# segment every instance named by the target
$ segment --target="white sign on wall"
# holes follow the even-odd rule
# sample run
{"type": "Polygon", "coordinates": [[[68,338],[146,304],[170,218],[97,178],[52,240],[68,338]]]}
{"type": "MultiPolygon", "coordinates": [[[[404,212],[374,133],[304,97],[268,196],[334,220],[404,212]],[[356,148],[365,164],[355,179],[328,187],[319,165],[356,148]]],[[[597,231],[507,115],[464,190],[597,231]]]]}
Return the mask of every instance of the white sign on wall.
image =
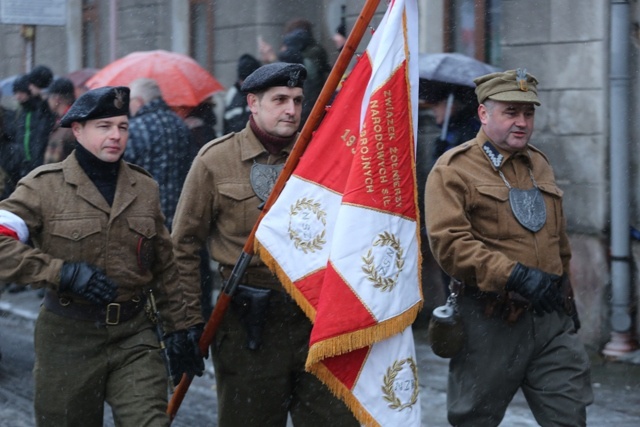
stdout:
{"type": "Polygon", "coordinates": [[[67,0],[0,0],[0,23],[7,24],[40,25],[62,26],[66,25],[67,7],[67,0]]]}

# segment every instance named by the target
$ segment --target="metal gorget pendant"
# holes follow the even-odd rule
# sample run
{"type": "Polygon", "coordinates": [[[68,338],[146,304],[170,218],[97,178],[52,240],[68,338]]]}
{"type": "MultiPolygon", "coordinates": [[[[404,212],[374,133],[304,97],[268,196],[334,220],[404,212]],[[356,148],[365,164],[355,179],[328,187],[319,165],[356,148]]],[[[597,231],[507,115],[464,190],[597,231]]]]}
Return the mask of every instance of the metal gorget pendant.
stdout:
{"type": "Polygon", "coordinates": [[[250,176],[250,181],[254,192],[263,202],[266,201],[270,194],[280,173],[284,169],[284,164],[271,165],[261,164],[254,162],[251,169],[250,176]]]}
{"type": "Polygon", "coordinates": [[[536,187],[528,190],[524,190],[512,188],[509,191],[509,200],[513,214],[520,224],[527,229],[533,232],[539,231],[544,225],[546,221],[546,207],[541,193],[539,189],[536,187]]]}
{"type": "Polygon", "coordinates": [[[509,200],[512,212],[517,221],[525,228],[535,233],[541,229],[546,222],[546,206],[542,195],[533,176],[531,169],[529,169],[534,188],[528,190],[524,190],[513,188],[508,182],[501,171],[498,172],[509,189],[509,200]]]}

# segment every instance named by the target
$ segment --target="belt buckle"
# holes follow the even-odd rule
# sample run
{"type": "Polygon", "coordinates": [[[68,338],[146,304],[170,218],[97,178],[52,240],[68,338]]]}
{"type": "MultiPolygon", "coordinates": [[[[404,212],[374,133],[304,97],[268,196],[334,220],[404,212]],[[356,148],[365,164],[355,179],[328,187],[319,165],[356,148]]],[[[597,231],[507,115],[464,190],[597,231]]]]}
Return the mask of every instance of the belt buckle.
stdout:
{"type": "Polygon", "coordinates": [[[109,303],[106,308],[106,312],[105,321],[106,325],[118,325],[120,320],[120,316],[121,304],[117,303],[109,303]],[[114,313],[115,311],[115,320],[112,320],[112,313],[114,313]]]}

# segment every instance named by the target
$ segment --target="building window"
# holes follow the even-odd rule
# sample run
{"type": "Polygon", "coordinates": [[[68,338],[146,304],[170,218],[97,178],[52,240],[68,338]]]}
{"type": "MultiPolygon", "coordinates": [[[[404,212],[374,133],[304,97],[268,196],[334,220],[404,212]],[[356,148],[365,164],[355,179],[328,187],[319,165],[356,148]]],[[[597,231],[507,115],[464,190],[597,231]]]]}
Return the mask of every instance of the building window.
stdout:
{"type": "Polygon", "coordinates": [[[84,67],[99,68],[99,17],[97,0],[83,0],[82,5],[82,61],[84,67]]]}
{"type": "Polygon", "coordinates": [[[458,52],[492,64],[499,64],[501,59],[500,42],[501,0],[453,0],[445,3],[445,50],[451,52],[458,52]]]}
{"type": "Polygon", "coordinates": [[[213,68],[213,5],[211,0],[190,0],[190,36],[189,45],[190,55],[204,67],[210,70],[213,68]]]}

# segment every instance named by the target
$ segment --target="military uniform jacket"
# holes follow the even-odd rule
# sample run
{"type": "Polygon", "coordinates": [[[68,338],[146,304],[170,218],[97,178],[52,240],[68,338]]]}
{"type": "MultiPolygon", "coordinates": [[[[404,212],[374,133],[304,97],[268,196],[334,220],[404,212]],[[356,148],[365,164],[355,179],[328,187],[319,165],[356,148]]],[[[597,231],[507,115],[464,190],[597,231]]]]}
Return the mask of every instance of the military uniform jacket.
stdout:
{"type": "Polygon", "coordinates": [[[448,274],[468,284],[477,286],[484,291],[502,292],[513,268],[517,262],[557,275],[568,273],[571,254],[562,205],[562,191],[557,187],[552,169],[546,157],[538,150],[530,145],[524,152],[510,153],[500,150],[491,142],[481,129],[476,138],[446,152],[437,162],[428,177],[425,192],[425,219],[430,245],[435,258],[448,274]],[[498,168],[512,187],[525,190],[534,187],[528,170],[530,168],[545,201],[547,219],[542,229],[535,233],[524,228],[513,215],[509,201],[509,189],[498,173],[498,168]],[[483,148],[487,142],[490,146],[483,148]]]}
{"type": "MultiPolygon", "coordinates": [[[[250,182],[251,169],[254,162],[265,164],[280,164],[285,162],[294,143],[284,148],[278,155],[271,155],[258,140],[248,124],[243,131],[221,137],[203,146],[194,160],[186,179],[173,222],[172,236],[183,288],[188,295],[188,321],[200,318],[200,304],[199,249],[206,245],[212,258],[224,266],[234,266],[260,214],[259,206],[262,202],[255,193],[250,182]]],[[[270,275],[269,269],[254,256],[248,269],[270,275]]]]}
{"type": "MultiPolygon", "coordinates": [[[[0,234],[0,280],[57,288],[59,284],[59,272],[64,261],[73,262],[84,261],[104,269],[108,277],[118,284],[118,295],[116,301],[126,301],[152,287],[162,314],[166,332],[191,326],[185,324],[185,308],[173,256],[169,233],[165,226],[159,203],[158,186],[144,170],[121,161],[113,205],[109,205],[79,165],[74,152],[62,162],[39,167],[20,181],[14,193],[0,204],[0,210],[8,211],[22,219],[28,228],[32,246],[0,234]]],[[[70,295],[71,299],[80,300],[77,295],[70,295]]]]}

